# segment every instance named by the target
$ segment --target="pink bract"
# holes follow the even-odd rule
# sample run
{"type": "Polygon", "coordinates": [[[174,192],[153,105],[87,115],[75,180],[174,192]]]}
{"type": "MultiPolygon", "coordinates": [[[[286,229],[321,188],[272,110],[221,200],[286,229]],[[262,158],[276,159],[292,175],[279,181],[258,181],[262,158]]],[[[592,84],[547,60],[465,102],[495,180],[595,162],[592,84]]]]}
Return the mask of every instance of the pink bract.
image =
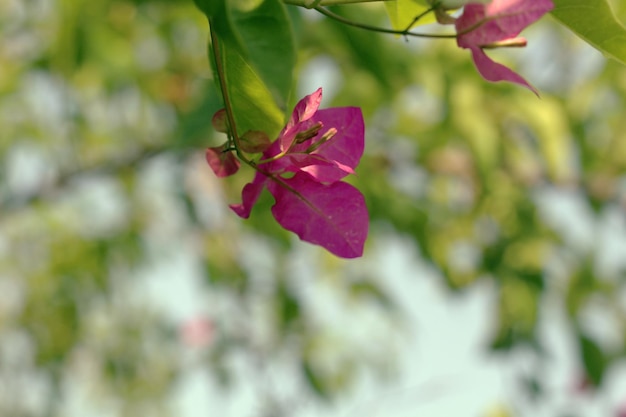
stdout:
{"type": "Polygon", "coordinates": [[[292,178],[283,180],[290,188],[276,182],[269,182],[268,187],[277,202],[272,208],[272,213],[279,224],[284,228],[297,234],[302,240],[323,246],[332,253],[343,258],[354,258],[362,255],[365,240],[367,236],[369,219],[363,195],[354,187],[347,183],[340,181],[329,184],[324,184],[314,181],[307,173],[298,173],[292,178]]]}
{"type": "Polygon", "coordinates": [[[248,218],[263,189],[267,187],[277,203],[271,208],[274,217],[282,227],[297,234],[302,240],[322,246],[337,256],[348,258],[361,257],[368,230],[368,215],[363,195],[354,187],[341,181],[347,175],[353,173],[361,158],[364,148],[364,124],[361,110],[355,107],[335,108],[318,110],[322,92],[320,88],[312,94],[303,98],[296,106],[289,121],[276,140],[263,154],[253,181],[245,185],[242,191],[242,203],[229,206],[241,218],[248,218]]]}
{"type": "Polygon", "coordinates": [[[300,100],[295,107],[290,119],[285,127],[279,135],[278,141],[281,151],[289,148],[298,131],[302,131],[309,127],[310,123],[306,124],[306,128],[304,125],[317,111],[321,102],[322,96],[322,90],[320,87],[318,90],[300,100]]]}
{"type": "MultiPolygon", "coordinates": [[[[510,69],[491,60],[485,53],[483,48],[505,41],[514,40],[520,32],[529,25],[537,20],[553,8],[552,0],[494,0],[490,3],[485,5],[479,4],[469,4],[465,6],[463,13],[455,22],[456,29],[458,34],[457,43],[459,47],[471,50],[474,62],[479,72],[486,80],[494,82],[501,81],[509,81],[524,86],[537,94],[536,90],[522,77],[510,69]]],[[[520,38],[519,42],[525,42],[524,38],[520,38]]]]}

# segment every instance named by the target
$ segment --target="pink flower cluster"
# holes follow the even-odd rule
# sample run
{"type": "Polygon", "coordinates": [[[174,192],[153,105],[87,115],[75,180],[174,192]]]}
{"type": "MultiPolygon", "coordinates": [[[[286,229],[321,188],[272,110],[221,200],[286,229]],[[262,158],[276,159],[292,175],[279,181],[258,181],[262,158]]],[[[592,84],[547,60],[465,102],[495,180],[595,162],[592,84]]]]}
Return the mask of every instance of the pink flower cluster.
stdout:
{"type": "MultiPolygon", "coordinates": [[[[262,158],[255,164],[256,172],[253,181],[245,185],[242,191],[242,203],[231,205],[231,209],[242,218],[248,218],[263,189],[267,188],[274,198],[275,203],[271,210],[276,221],[285,229],[295,233],[304,241],[320,245],[335,255],[346,258],[361,257],[368,231],[369,218],[363,195],[353,186],[340,180],[353,173],[364,151],[364,124],[361,110],[356,107],[334,108],[318,110],[323,92],[320,88],[314,93],[303,98],[296,106],[289,121],[276,140],[262,153],[262,158]]],[[[237,171],[238,164],[231,152],[226,152],[221,148],[209,148],[206,154],[208,163],[218,176],[227,176],[237,171]]]]}
{"type": "Polygon", "coordinates": [[[497,47],[518,46],[526,46],[526,39],[517,37],[522,30],[545,14],[554,7],[551,0],[493,0],[487,4],[470,3],[464,6],[463,14],[454,22],[458,34],[457,39],[458,46],[470,50],[477,69],[486,80],[494,82],[501,81],[508,81],[519,84],[528,88],[537,94],[536,90],[522,77],[510,69],[493,61],[485,54],[484,50],[497,47]]]}

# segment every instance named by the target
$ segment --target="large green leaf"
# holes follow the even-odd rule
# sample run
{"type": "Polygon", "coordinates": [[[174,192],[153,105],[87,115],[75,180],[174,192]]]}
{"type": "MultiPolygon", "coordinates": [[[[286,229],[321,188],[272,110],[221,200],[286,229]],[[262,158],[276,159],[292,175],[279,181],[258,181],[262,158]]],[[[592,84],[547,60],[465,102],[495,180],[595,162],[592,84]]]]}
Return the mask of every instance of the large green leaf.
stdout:
{"type": "Polygon", "coordinates": [[[226,79],[226,87],[234,115],[237,131],[242,134],[249,130],[263,131],[271,138],[276,136],[284,124],[284,113],[276,104],[267,86],[242,55],[240,49],[230,41],[223,41],[220,45],[220,55],[226,79]]]}
{"type": "Polygon", "coordinates": [[[248,10],[241,1],[234,2],[231,10],[233,26],[239,35],[248,60],[268,86],[279,106],[284,109],[289,101],[289,97],[293,83],[293,71],[296,59],[296,55],[291,26],[284,5],[278,0],[265,0],[252,10],[248,10]]]}
{"type": "Polygon", "coordinates": [[[606,0],[554,0],[555,7],[552,14],[557,20],[566,26],[584,40],[599,50],[605,55],[626,64],[626,29],[616,18],[610,6],[606,0]]]}
{"type": "Polygon", "coordinates": [[[237,131],[241,134],[249,130],[261,130],[273,138],[283,126],[285,119],[286,105],[289,101],[293,83],[293,75],[296,57],[291,25],[283,4],[278,0],[195,0],[197,5],[207,16],[219,43],[218,49],[226,80],[226,89],[229,95],[235,119],[237,131]]]}

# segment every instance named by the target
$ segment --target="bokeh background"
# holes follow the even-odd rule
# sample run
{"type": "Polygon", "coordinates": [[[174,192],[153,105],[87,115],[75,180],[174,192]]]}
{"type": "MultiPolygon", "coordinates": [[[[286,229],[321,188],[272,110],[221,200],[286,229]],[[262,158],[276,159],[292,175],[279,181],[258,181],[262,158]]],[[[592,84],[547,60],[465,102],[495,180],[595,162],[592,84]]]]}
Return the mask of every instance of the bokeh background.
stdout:
{"type": "MultiPolygon", "coordinates": [[[[352,182],[364,192],[372,220],[364,258],[345,262],[280,230],[270,214],[271,198],[266,194],[245,222],[227,210],[253,173],[245,170],[226,180],[217,180],[204,161],[204,148],[222,143],[225,137],[212,131],[210,117],[221,106],[207,58],[208,24],[190,0],[0,0],[0,415],[10,417],[51,416],[256,416],[515,417],[626,416],[626,69],[600,55],[547,16],[527,31],[528,48],[489,53],[522,72],[541,92],[541,99],[514,85],[485,83],[474,70],[469,54],[450,41],[406,39],[349,28],[311,12],[289,7],[299,48],[298,98],[323,86],[325,106],[361,106],[366,119],[366,154],[352,182]]],[[[333,10],[359,22],[388,25],[382,5],[356,5],[333,10]]],[[[626,3],[615,1],[617,15],[626,17],[626,3]]]]}

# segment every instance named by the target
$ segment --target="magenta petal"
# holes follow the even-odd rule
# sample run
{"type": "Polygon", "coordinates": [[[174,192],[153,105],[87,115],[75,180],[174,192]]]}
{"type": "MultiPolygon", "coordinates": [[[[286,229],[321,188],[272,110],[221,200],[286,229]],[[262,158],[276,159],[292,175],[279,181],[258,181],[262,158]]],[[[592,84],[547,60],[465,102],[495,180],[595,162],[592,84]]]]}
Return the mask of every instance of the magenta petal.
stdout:
{"type": "Polygon", "coordinates": [[[285,166],[289,171],[296,172],[299,170],[303,170],[305,171],[309,168],[317,166],[335,166],[334,162],[328,160],[320,155],[303,153],[291,153],[285,158],[286,164],[285,166]]]}
{"type": "Polygon", "coordinates": [[[327,142],[320,145],[311,155],[315,155],[327,161],[332,161],[332,164],[326,164],[310,165],[304,170],[321,182],[332,182],[339,181],[347,175],[353,173],[363,154],[365,141],[364,136],[364,123],[361,109],[356,107],[345,107],[343,108],[330,108],[317,111],[311,121],[322,123],[324,127],[314,139],[306,141],[294,147],[294,152],[303,152],[309,147],[313,145],[331,128],[337,129],[337,133],[327,142]]]}
{"type": "Polygon", "coordinates": [[[501,27],[509,27],[509,30],[520,30],[537,20],[546,13],[553,9],[554,5],[552,0],[493,0],[484,6],[488,16],[498,16],[497,21],[501,27]]]}
{"type": "Polygon", "coordinates": [[[342,164],[336,161],[328,161],[318,155],[310,155],[309,161],[302,161],[310,163],[300,166],[300,170],[307,173],[313,177],[317,182],[330,183],[338,181],[342,178],[350,174],[355,174],[354,170],[350,167],[342,164]]]}
{"type": "Polygon", "coordinates": [[[482,46],[517,36],[523,29],[538,19],[553,8],[552,0],[494,0],[487,5],[477,4],[470,4],[465,6],[463,13],[455,22],[457,33],[461,33],[457,38],[457,42],[460,47],[469,48],[476,46],[482,46]],[[462,32],[469,30],[480,22],[485,22],[467,33],[462,32]]]}
{"type": "Polygon", "coordinates": [[[217,177],[223,178],[235,174],[238,170],[240,166],[239,159],[238,161],[232,152],[224,152],[222,147],[212,147],[205,150],[205,157],[207,162],[217,177]]]}
{"type": "Polygon", "coordinates": [[[295,107],[289,121],[285,127],[281,132],[279,136],[280,149],[283,150],[288,149],[295,136],[298,132],[298,124],[308,120],[313,116],[319,107],[322,97],[322,89],[318,88],[315,92],[302,98],[295,107]]]}
{"type": "Polygon", "coordinates": [[[537,95],[539,95],[536,89],[532,86],[521,76],[505,66],[495,62],[488,57],[482,49],[473,46],[471,49],[473,59],[476,67],[482,76],[488,81],[494,82],[503,81],[509,81],[523,86],[531,90],[537,95]]]}
{"type": "Polygon", "coordinates": [[[267,180],[267,177],[257,172],[252,182],[245,185],[242,191],[242,204],[231,204],[229,206],[236,214],[245,219],[249,218],[252,208],[260,195],[267,180]]]}
{"type": "Polygon", "coordinates": [[[293,126],[297,123],[310,119],[315,113],[318,109],[321,102],[322,96],[322,88],[318,88],[315,92],[302,98],[295,107],[290,120],[289,124],[293,126]]]}
{"type": "Polygon", "coordinates": [[[298,173],[292,178],[283,180],[286,186],[275,182],[268,182],[268,188],[275,198],[276,202],[272,209],[272,213],[279,224],[286,229],[295,233],[304,241],[322,246],[335,255],[345,258],[353,258],[362,256],[365,241],[367,236],[369,218],[363,195],[353,186],[344,182],[336,182],[329,185],[325,185],[318,182],[305,173],[298,173]]]}
{"type": "MultiPolygon", "coordinates": [[[[353,168],[357,166],[363,154],[365,142],[364,138],[365,132],[364,122],[361,109],[357,107],[345,107],[341,108],[331,108],[318,111],[315,116],[315,121],[322,122],[323,126],[336,128],[338,132],[329,142],[321,146],[315,153],[322,155],[328,159],[338,161],[353,168]]],[[[325,130],[321,132],[325,134],[325,130]]]]}

